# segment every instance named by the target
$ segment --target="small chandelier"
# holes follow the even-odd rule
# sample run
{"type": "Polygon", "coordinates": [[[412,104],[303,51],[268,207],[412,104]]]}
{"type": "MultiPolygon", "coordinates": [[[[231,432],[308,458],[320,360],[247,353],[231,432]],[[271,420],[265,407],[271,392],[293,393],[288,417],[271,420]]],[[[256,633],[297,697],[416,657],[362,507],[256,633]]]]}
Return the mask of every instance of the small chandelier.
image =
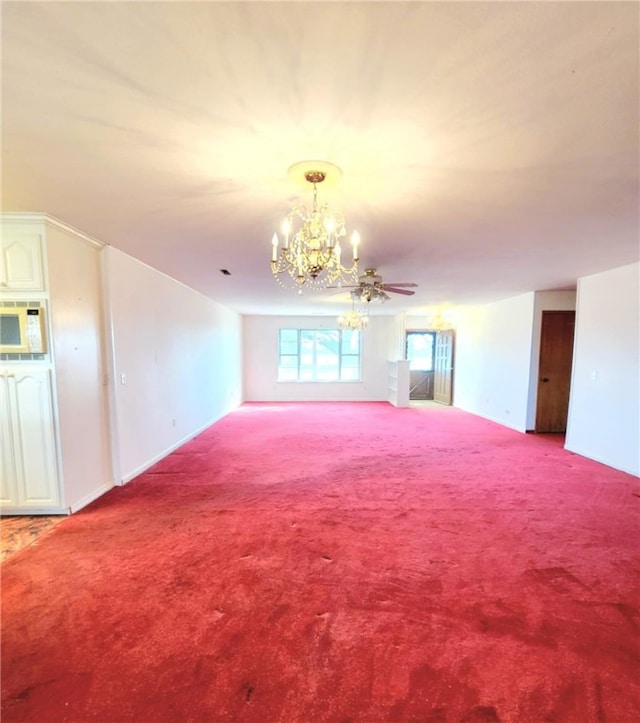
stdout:
{"type": "MultiPolygon", "coordinates": [[[[326,204],[319,206],[317,199],[317,185],[323,182],[327,175],[325,170],[304,170],[304,179],[313,186],[313,204],[310,211],[300,204],[296,205],[285,219],[282,225],[283,239],[281,243],[276,232],[272,238],[271,271],[280,285],[288,289],[295,288],[301,293],[303,288],[322,289],[329,285],[339,285],[357,283],[358,277],[358,245],[360,241],[358,233],[354,231],[351,236],[352,254],[352,263],[350,267],[343,266],[340,239],[346,236],[346,231],[344,218],[332,214],[326,204]]],[[[330,164],[317,162],[319,166],[340,171],[330,164]]]]}
{"type": "Polygon", "coordinates": [[[352,309],[348,312],[339,316],[338,319],[338,326],[342,329],[362,329],[367,327],[369,319],[368,315],[355,310],[355,302],[352,300],[352,309]]]}
{"type": "Polygon", "coordinates": [[[453,329],[454,326],[451,320],[446,317],[440,310],[439,310],[428,319],[428,329],[436,331],[449,330],[453,329]]]}

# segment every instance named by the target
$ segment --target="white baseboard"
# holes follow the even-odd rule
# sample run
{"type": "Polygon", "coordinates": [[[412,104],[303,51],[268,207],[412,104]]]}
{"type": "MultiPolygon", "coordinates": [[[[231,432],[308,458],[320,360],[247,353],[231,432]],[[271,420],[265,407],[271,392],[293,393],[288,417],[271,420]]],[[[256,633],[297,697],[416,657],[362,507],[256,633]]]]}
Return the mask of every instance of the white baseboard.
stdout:
{"type": "Polygon", "coordinates": [[[19,516],[42,515],[48,516],[59,515],[70,515],[70,508],[54,507],[3,507],[0,511],[0,515],[7,516],[19,516]]]}
{"type": "Polygon", "coordinates": [[[78,501],[69,506],[68,512],[72,514],[85,507],[113,488],[114,484],[104,484],[78,501]]]}
{"type": "Polygon", "coordinates": [[[141,474],[148,469],[183,445],[200,434],[222,418],[219,417],[208,422],[201,427],[184,437],[134,470],[124,476],[118,484],[124,485],[141,474]]]}

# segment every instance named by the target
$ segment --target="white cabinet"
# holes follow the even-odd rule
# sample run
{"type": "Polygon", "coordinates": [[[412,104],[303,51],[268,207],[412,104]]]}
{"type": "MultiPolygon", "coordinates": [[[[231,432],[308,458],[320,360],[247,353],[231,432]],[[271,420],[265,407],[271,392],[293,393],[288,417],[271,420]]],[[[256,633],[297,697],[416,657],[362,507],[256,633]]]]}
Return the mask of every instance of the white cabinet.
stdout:
{"type": "Polygon", "coordinates": [[[47,308],[46,328],[48,339],[47,353],[34,358],[8,357],[0,362],[0,514],[66,514],[81,509],[113,486],[109,438],[109,413],[105,385],[106,345],[102,301],[102,245],[60,222],[43,214],[0,213],[0,296],[3,302],[36,302],[47,308]]]}
{"type": "Polygon", "coordinates": [[[45,285],[42,236],[38,232],[20,231],[14,231],[10,228],[4,228],[0,242],[0,291],[44,291],[45,285]]]}
{"type": "Polygon", "coordinates": [[[0,481],[0,503],[4,512],[56,510],[60,509],[60,499],[55,448],[52,386],[50,370],[36,367],[4,367],[0,373],[0,450],[1,454],[0,481]]]}

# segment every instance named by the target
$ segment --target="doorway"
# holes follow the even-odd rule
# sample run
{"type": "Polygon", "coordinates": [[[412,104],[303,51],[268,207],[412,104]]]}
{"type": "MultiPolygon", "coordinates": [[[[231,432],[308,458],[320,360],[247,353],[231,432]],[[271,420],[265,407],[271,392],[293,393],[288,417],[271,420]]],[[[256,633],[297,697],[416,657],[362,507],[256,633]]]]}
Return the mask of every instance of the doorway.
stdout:
{"type": "Polygon", "coordinates": [[[540,433],[565,433],[567,424],[575,326],[575,311],[543,311],[542,315],[535,432],[540,433]]]}
{"type": "Polygon", "coordinates": [[[405,352],[406,358],[409,362],[410,386],[409,400],[433,400],[434,361],[435,355],[435,343],[436,333],[431,331],[407,331],[405,338],[405,352]]]}

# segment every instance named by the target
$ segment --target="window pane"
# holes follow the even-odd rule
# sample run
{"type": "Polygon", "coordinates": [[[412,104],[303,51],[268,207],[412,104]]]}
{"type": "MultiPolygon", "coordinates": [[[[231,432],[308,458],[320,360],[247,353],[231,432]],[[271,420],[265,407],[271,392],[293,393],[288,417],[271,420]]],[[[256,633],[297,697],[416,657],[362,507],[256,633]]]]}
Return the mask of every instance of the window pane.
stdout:
{"type": "Polygon", "coordinates": [[[278,377],[278,381],[297,381],[298,375],[298,329],[279,329],[279,336],[278,377]]]}
{"type": "Polygon", "coordinates": [[[280,356],[279,366],[282,368],[297,368],[298,364],[298,356],[280,356]]]}
{"type": "Polygon", "coordinates": [[[339,380],[339,371],[337,367],[333,368],[323,368],[317,370],[316,381],[335,381],[339,380]]]}
{"type": "Polygon", "coordinates": [[[338,365],[339,356],[337,353],[329,350],[324,350],[320,349],[317,355],[317,363],[322,366],[322,365],[333,364],[338,365]]]}
{"type": "Polygon", "coordinates": [[[332,370],[337,373],[340,366],[337,359],[334,360],[330,359],[324,360],[324,361],[320,359],[316,365],[316,369],[318,370],[318,373],[325,372],[332,370]]]}
{"type": "Polygon", "coordinates": [[[337,360],[339,357],[339,339],[332,335],[328,335],[324,332],[316,338],[316,351],[319,360],[324,359],[333,359],[337,360]]]}
{"type": "Polygon", "coordinates": [[[410,369],[415,370],[432,371],[433,346],[433,333],[407,333],[407,358],[410,362],[410,369]]]}
{"type": "Polygon", "coordinates": [[[359,369],[360,364],[359,363],[359,357],[353,356],[342,356],[342,368],[354,368],[359,369]]]}
{"type": "Polygon", "coordinates": [[[360,330],[344,330],[342,334],[342,349],[343,353],[355,353],[359,352],[360,338],[360,330]]]}
{"type": "Polygon", "coordinates": [[[314,363],[314,357],[313,353],[302,353],[300,357],[300,362],[301,366],[308,367],[312,367],[314,363]]]}
{"type": "Polygon", "coordinates": [[[281,340],[280,347],[280,354],[295,355],[298,353],[298,347],[297,342],[282,342],[281,340]]]}

